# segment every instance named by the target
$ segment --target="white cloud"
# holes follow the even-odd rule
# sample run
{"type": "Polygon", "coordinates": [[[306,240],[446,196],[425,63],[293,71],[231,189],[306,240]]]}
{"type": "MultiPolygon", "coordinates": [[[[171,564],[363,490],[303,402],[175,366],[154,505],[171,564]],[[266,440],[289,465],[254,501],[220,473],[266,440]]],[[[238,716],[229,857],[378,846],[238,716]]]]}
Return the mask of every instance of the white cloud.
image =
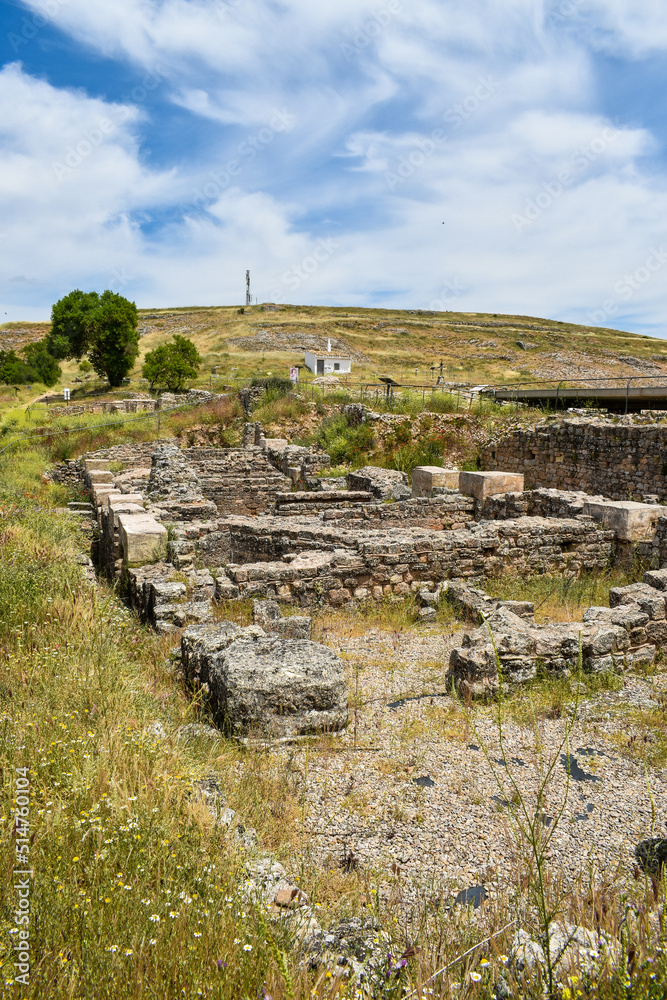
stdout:
{"type": "Polygon", "coordinates": [[[617,54],[631,54],[634,58],[667,50],[667,16],[663,0],[586,0],[585,4],[580,0],[572,0],[573,4],[582,3],[581,9],[578,13],[589,34],[592,43],[617,54]]]}
{"type": "MultiPolygon", "coordinates": [[[[53,19],[82,45],[138,67],[139,76],[156,68],[166,83],[159,95],[209,127],[206,160],[177,148],[179,168],[153,167],[144,155],[150,101],[133,108],[50,86],[12,65],[0,72],[0,168],[3,174],[1,264],[16,280],[9,301],[26,309],[39,298],[45,303],[74,286],[105,287],[112,284],[144,305],[234,302],[241,300],[246,266],[259,298],[427,308],[438,299],[453,309],[517,312],[582,320],[611,295],[620,274],[638,269],[653,245],[660,247],[667,197],[663,176],[643,159],[658,147],[647,128],[619,126],[599,111],[594,46],[614,44],[634,54],[643,44],[661,45],[661,9],[642,0],[504,0],[284,0],[280,5],[264,0],[67,0],[53,19]],[[566,3],[570,32],[547,15],[566,3]],[[270,125],[277,111],[287,116],[284,129],[270,125]],[[377,295],[395,289],[387,301],[377,295]]],[[[639,288],[621,317],[660,329],[667,296],[659,277],[639,288]]],[[[44,0],[23,0],[36,11],[44,0]]]]}

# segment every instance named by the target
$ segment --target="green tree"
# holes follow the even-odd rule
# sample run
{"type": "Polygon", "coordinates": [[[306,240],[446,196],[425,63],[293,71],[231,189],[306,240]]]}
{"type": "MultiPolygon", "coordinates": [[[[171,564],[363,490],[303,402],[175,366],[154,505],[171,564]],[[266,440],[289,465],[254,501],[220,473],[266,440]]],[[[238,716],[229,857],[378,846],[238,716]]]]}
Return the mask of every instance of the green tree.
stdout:
{"type": "Polygon", "coordinates": [[[95,292],[85,293],[75,290],[54,305],[52,309],[52,329],[47,339],[49,352],[55,357],[80,359],[86,353],[93,368],[98,375],[106,377],[112,387],[119,386],[131,370],[139,352],[138,319],[136,305],[118,294],[106,290],[101,296],[95,292]]]}
{"type": "Polygon", "coordinates": [[[182,390],[188,380],[193,379],[197,377],[202,360],[193,342],[184,336],[175,334],[172,343],[162,345],[147,353],[142,368],[142,376],[150,382],[152,391],[155,388],[163,388],[168,391],[175,392],[182,390]]]}
{"type": "Polygon", "coordinates": [[[62,370],[57,361],[48,351],[46,338],[26,346],[23,351],[28,366],[35,371],[36,377],[32,381],[38,381],[49,387],[55,385],[59,380],[62,374],[62,370]]]}
{"type": "Polygon", "coordinates": [[[22,359],[17,356],[13,350],[8,351],[0,351],[0,383],[15,385],[29,383],[33,381],[39,381],[39,377],[36,371],[32,368],[22,359]]]}

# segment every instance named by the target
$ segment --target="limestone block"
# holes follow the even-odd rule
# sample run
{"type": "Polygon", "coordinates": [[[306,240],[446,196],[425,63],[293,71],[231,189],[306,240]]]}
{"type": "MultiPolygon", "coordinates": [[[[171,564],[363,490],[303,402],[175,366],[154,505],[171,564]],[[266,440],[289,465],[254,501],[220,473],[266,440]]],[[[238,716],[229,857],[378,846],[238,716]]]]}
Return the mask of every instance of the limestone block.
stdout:
{"type": "Polygon", "coordinates": [[[146,513],[134,514],[119,514],[119,525],[120,543],[125,563],[131,565],[141,565],[158,561],[166,556],[167,546],[167,532],[166,528],[146,513]]]}
{"type": "Polygon", "coordinates": [[[459,489],[461,493],[472,496],[481,502],[490,496],[513,492],[524,492],[524,474],[500,472],[460,472],[459,477],[459,489]]]}
{"type": "Polygon", "coordinates": [[[144,507],[135,503],[120,503],[112,508],[111,509],[110,513],[113,518],[114,529],[119,529],[119,519],[122,514],[144,514],[144,507]]]}
{"type": "Polygon", "coordinates": [[[412,494],[416,497],[429,496],[433,488],[437,487],[458,490],[459,486],[459,470],[450,470],[432,466],[415,467],[412,474],[412,494]]]}
{"type": "Polygon", "coordinates": [[[113,485],[105,485],[97,485],[92,487],[91,493],[94,506],[98,508],[104,505],[110,495],[123,496],[113,485]]]}
{"type": "Polygon", "coordinates": [[[606,528],[615,531],[619,540],[628,541],[647,541],[652,539],[655,533],[658,518],[667,516],[667,507],[630,501],[596,500],[589,500],[584,503],[584,514],[592,517],[606,528]]]}
{"type": "Polygon", "coordinates": [[[285,439],[273,438],[275,439],[263,438],[261,442],[261,447],[265,452],[269,450],[276,451],[284,451],[288,446],[289,442],[285,439]]]}
{"type": "Polygon", "coordinates": [[[138,493],[119,494],[113,493],[107,497],[107,505],[110,510],[127,503],[131,503],[143,507],[144,503],[142,494],[138,493]]]}
{"type": "Polygon", "coordinates": [[[102,470],[93,470],[87,474],[88,480],[91,485],[102,484],[113,484],[114,480],[113,472],[102,470]]]}
{"type": "Polygon", "coordinates": [[[647,571],[644,575],[643,582],[658,590],[662,591],[667,590],[667,569],[658,569],[660,570],[647,571]]]}
{"type": "Polygon", "coordinates": [[[109,471],[109,460],[101,459],[86,459],[84,462],[84,470],[86,474],[95,471],[109,471]]]}
{"type": "Polygon", "coordinates": [[[633,603],[639,606],[642,612],[651,620],[663,620],[667,617],[664,592],[660,592],[644,583],[636,583],[621,587],[611,588],[609,594],[610,606],[614,608],[633,603]]]}
{"type": "MultiPolygon", "coordinates": [[[[306,640],[287,639],[264,635],[260,628],[252,625],[226,647],[227,635],[208,663],[208,680],[217,725],[235,734],[252,731],[283,738],[318,731],[335,731],[345,727],[348,719],[344,664],[335,654],[322,645],[306,640]]],[[[215,635],[206,637],[209,645],[215,641],[215,635]]]]}

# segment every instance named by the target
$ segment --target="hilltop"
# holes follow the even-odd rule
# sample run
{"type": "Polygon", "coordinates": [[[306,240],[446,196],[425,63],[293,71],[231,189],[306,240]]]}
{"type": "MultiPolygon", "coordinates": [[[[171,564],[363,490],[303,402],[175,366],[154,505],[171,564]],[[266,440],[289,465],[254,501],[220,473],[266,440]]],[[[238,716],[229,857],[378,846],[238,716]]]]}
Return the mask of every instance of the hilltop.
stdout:
{"type": "MultiPolygon", "coordinates": [[[[213,367],[218,377],[263,374],[285,375],[290,365],[303,364],[304,349],[326,350],[328,338],[334,352],[345,353],[353,358],[352,381],[372,379],[379,373],[391,375],[400,382],[429,383],[435,378],[432,366],[442,367],[447,381],[479,383],[512,383],[540,379],[620,377],[667,374],[667,341],[611,329],[589,327],[525,316],[404,310],[313,307],[266,304],[248,307],[140,309],[141,354],[132,377],[138,379],[144,355],[177,332],[193,339],[204,359],[202,382],[208,382],[213,367]]],[[[16,348],[44,336],[49,324],[12,323],[0,326],[0,349],[16,348]]],[[[77,375],[77,364],[73,362],[63,365],[64,385],[77,375]]]]}

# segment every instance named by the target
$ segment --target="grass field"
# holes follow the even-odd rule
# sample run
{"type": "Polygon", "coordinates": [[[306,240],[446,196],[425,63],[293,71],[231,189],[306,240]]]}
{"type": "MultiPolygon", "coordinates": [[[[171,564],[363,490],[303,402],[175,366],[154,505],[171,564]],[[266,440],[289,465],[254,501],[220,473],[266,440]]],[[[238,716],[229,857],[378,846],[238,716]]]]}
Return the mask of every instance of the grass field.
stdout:
{"type": "MultiPolygon", "coordinates": [[[[353,358],[351,381],[374,380],[378,374],[388,374],[401,383],[431,384],[440,370],[447,381],[480,384],[516,383],[541,378],[628,376],[667,372],[667,343],[663,340],[610,329],[593,328],[530,317],[466,313],[437,313],[412,311],[263,305],[248,307],[241,311],[236,307],[142,310],[140,314],[141,353],[131,377],[133,387],[147,389],[139,380],[143,356],[177,332],[193,339],[205,360],[198,386],[216,385],[233,377],[244,378],[259,374],[287,375],[291,365],[304,365],[304,346],[325,350],[331,338],[332,348],[353,358]]],[[[15,324],[0,325],[0,347],[16,346],[45,335],[45,324],[15,324]]],[[[97,386],[94,377],[77,384],[74,380],[83,377],[75,361],[63,364],[63,382],[52,390],[58,394],[64,385],[82,392],[97,386]]],[[[37,394],[33,390],[7,388],[0,396],[0,409],[14,402],[23,406],[37,394]]],[[[300,376],[307,380],[313,377],[303,368],[300,376]]]]}

